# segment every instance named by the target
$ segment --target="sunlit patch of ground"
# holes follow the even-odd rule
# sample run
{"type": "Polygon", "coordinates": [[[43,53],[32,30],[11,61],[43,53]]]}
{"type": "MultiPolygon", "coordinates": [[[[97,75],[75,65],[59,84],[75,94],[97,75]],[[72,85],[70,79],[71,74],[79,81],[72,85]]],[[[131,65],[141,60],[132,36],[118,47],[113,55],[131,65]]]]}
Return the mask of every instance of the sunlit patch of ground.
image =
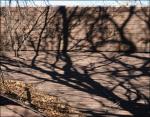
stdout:
{"type": "Polygon", "coordinates": [[[32,67],[31,64],[34,53],[32,52],[24,52],[21,57],[25,59],[14,58],[13,55],[9,54],[10,60],[4,60],[6,66],[8,66],[8,73],[12,79],[19,79],[29,83],[29,82],[34,84],[36,89],[46,92],[50,94],[56,95],[61,98],[67,100],[70,105],[85,113],[90,116],[94,115],[111,116],[109,115],[120,116],[122,115],[127,116],[135,116],[144,114],[148,114],[147,108],[149,96],[149,67],[150,67],[149,63],[146,63],[150,55],[141,53],[129,55],[122,55],[118,53],[77,53],[73,52],[68,54],[72,62],[69,73],[67,74],[63,67],[67,64],[63,59],[59,59],[54,67],[56,53],[51,52],[47,53],[40,52],[40,53],[35,62],[37,67],[32,67]]]}

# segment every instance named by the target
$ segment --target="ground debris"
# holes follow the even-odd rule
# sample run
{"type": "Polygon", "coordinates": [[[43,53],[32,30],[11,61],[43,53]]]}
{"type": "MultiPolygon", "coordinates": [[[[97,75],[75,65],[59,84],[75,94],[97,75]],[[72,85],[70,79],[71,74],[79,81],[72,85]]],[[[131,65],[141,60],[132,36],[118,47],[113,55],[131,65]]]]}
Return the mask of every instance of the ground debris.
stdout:
{"type": "Polygon", "coordinates": [[[26,84],[22,81],[12,80],[4,80],[4,84],[1,80],[0,82],[0,86],[1,94],[5,95],[18,101],[42,113],[47,117],[74,117],[74,114],[76,116],[75,117],[83,117],[83,115],[79,112],[77,111],[66,103],[62,101],[56,96],[46,94],[45,92],[37,91],[37,89],[35,89],[33,84],[30,83],[26,84]],[[75,114],[73,113],[77,113],[75,114]]]}

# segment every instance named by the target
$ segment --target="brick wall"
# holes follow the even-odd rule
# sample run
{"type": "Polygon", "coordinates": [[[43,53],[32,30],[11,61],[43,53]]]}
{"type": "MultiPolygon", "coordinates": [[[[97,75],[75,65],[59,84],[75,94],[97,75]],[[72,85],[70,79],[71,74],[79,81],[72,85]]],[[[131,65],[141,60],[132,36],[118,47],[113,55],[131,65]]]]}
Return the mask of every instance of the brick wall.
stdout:
{"type": "Polygon", "coordinates": [[[2,45],[8,45],[8,43],[12,45],[10,48],[13,47],[14,43],[17,43],[18,45],[22,45],[21,48],[27,50],[32,50],[37,49],[38,42],[41,40],[40,45],[40,50],[58,50],[58,48],[62,50],[66,47],[68,51],[130,51],[131,49],[142,52],[149,52],[150,28],[150,11],[148,7],[139,8],[135,8],[131,7],[131,8],[122,7],[118,8],[108,7],[57,7],[38,8],[38,7],[31,8],[27,7],[28,8],[23,8],[2,8],[1,13],[1,40],[4,41],[2,45]],[[6,43],[6,39],[8,42],[6,43]]]}

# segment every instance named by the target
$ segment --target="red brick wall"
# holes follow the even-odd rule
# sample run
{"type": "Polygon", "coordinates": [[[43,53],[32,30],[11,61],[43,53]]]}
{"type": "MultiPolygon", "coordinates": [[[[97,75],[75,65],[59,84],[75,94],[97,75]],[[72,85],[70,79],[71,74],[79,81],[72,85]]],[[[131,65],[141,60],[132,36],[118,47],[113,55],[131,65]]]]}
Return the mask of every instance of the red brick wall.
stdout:
{"type": "Polygon", "coordinates": [[[99,51],[126,51],[134,45],[137,49],[137,51],[144,52],[149,50],[148,46],[150,38],[150,28],[149,24],[150,18],[149,8],[116,8],[108,7],[110,8],[105,7],[101,8],[95,7],[86,7],[82,8],[80,7],[76,8],[74,7],[68,8],[50,7],[49,9],[43,8],[26,8],[6,8],[1,14],[1,35],[3,40],[11,40],[10,44],[17,41],[14,40],[19,40],[18,43],[22,44],[23,34],[26,39],[26,43],[22,47],[22,49],[31,50],[37,47],[38,40],[41,39],[40,50],[57,50],[60,41],[60,49],[63,49],[64,40],[68,41],[68,45],[67,49],[70,51],[88,51],[92,49],[99,51]],[[129,41],[133,44],[127,43],[125,43],[129,41]],[[26,45],[29,48],[25,48],[26,45]]]}

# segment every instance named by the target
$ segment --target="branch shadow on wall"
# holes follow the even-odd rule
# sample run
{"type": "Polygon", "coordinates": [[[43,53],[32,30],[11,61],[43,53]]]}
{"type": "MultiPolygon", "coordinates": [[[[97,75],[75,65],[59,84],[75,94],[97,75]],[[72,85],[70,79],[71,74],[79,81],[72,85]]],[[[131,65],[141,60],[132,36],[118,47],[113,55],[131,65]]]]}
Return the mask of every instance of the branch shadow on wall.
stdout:
{"type": "MultiPolygon", "coordinates": [[[[129,11],[128,16],[124,22],[120,27],[115,20],[105,11],[107,18],[114,26],[119,34],[121,40],[117,41],[111,41],[103,39],[100,43],[102,45],[109,43],[119,43],[127,45],[127,50],[121,53],[117,53],[116,55],[108,56],[102,52],[96,53],[101,56],[105,61],[102,65],[98,66],[99,62],[95,62],[93,66],[87,66],[81,67],[83,73],[80,72],[73,62],[70,54],[68,51],[69,46],[70,28],[71,23],[74,15],[77,11],[78,7],[74,8],[69,16],[67,9],[63,6],[58,9],[58,11],[62,19],[61,26],[62,26],[61,35],[59,39],[58,37],[59,42],[57,47],[58,47],[55,57],[56,57],[55,61],[51,64],[52,63],[46,63],[53,69],[48,70],[44,69],[40,66],[36,65],[36,62],[41,62],[36,58],[41,55],[39,54],[40,47],[40,43],[41,37],[39,38],[39,42],[37,48],[36,53],[31,62],[31,65],[25,63],[20,60],[14,60],[5,56],[1,56],[1,62],[3,67],[10,72],[16,72],[27,75],[27,76],[31,76],[37,79],[58,83],[78,90],[84,92],[101,97],[105,98],[110,101],[114,103],[118,103],[119,101],[119,106],[123,109],[131,113],[133,116],[138,117],[144,116],[147,117],[150,115],[149,108],[150,99],[142,93],[132,84],[131,79],[137,79],[143,76],[150,77],[150,62],[148,57],[144,57],[135,54],[136,50],[136,47],[134,43],[124,35],[124,28],[131,19],[134,12],[135,7],[131,7],[129,11]],[[112,78],[119,83],[111,89],[108,88],[99,82],[95,81],[92,77],[93,74],[105,74],[111,78],[112,78]],[[19,67],[16,63],[17,61],[25,68],[29,68],[40,72],[49,75],[52,79],[44,79],[41,77],[37,77],[36,74],[30,74],[23,71],[18,71],[10,68],[6,65],[12,66],[19,67]],[[135,64],[126,63],[126,61],[120,60],[119,57],[127,57],[136,59],[144,61],[139,66],[133,65],[135,64]],[[126,90],[126,94],[127,100],[115,94],[112,90],[119,86],[126,90]],[[121,68],[117,67],[113,67],[113,70],[107,69],[104,71],[96,71],[94,70],[103,66],[107,66],[106,63],[107,62],[110,64],[115,64],[121,66],[121,68]],[[62,68],[56,65],[60,61],[64,63],[62,68]],[[63,70],[65,72],[62,74],[60,74],[55,68],[63,70]],[[146,104],[137,103],[141,99],[145,100],[146,104]],[[133,100],[131,97],[130,93],[134,93],[136,96],[133,100]],[[60,46],[61,42],[63,44],[62,51],[60,46]],[[121,81],[117,80],[120,78],[124,80],[121,81]],[[122,74],[122,72],[126,72],[126,75],[122,74]],[[134,74],[135,72],[139,72],[139,74],[134,74]],[[130,87],[126,86],[127,83],[130,87]]],[[[122,116],[117,114],[107,113],[98,113],[88,109],[86,110],[82,110],[83,112],[88,113],[92,116],[100,116],[109,115],[122,116]]],[[[97,21],[101,19],[96,18],[90,27],[88,34],[88,36],[92,35],[93,26],[96,25],[97,21]]],[[[88,40],[91,45],[89,46],[93,48],[93,52],[97,52],[96,45],[91,41],[93,40],[88,40]]],[[[45,26],[47,21],[47,16],[45,16],[45,26]]],[[[41,30],[41,35],[43,33],[41,30]]],[[[82,21],[82,16],[81,19],[82,21]]]]}

